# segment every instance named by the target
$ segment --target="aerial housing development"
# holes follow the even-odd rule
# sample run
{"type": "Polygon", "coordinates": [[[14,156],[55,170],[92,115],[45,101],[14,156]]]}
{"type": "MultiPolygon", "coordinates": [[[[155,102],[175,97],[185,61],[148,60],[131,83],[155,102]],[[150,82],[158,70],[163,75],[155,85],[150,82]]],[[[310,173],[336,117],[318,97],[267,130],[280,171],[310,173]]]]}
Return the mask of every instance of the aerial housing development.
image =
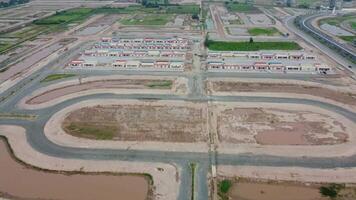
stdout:
{"type": "Polygon", "coordinates": [[[66,0],[16,0],[0,1],[0,199],[9,200],[49,199],[70,200],[323,200],[356,200],[356,188],[356,0],[221,0],[213,1],[191,0],[66,0]]]}

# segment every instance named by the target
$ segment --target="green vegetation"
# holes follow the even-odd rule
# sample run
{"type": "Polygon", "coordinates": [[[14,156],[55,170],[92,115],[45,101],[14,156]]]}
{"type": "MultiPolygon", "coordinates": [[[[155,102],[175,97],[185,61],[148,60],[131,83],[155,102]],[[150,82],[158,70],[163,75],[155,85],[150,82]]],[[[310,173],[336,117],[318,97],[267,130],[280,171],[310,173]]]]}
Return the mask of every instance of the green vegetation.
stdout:
{"type": "Polygon", "coordinates": [[[226,2],[225,5],[227,9],[231,12],[239,12],[246,13],[255,12],[259,10],[252,5],[251,4],[239,3],[235,1],[236,2],[226,2]]]}
{"type": "Polygon", "coordinates": [[[46,18],[34,21],[35,24],[40,25],[50,25],[57,24],[70,23],[77,22],[81,21],[85,19],[90,15],[92,14],[93,9],[89,8],[78,8],[69,10],[66,11],[58,12],[54,15],[50,16],[46,18]]]}
{"type": "Polygon", "coordinates": [[[136,5],[120,8],[105,7],[97,8],[93,11],[93,13],[98,14],[103,14],[101,13],[108,14],[143,14],[147,13],[162,14],[191,14],[191,15],[195,14],[199,14],[200,9],[198,5],[192,5],[186,4],[188,5],[171,5],[152,7],[145,7],[141,5],[136,5]]]}
{"type": "Polygon", "coordinates": [[[206,47],[210,49],[210,50],[221,51],[249,51],[268,50],[300,50],[301,48],[297,43],[293,42],[234,42],[218,41],[214,41],[207,39],[205,42],[206,47]]]}
{"type": "Polygon", "coordinates": [[[330,198],[333,199],[337,197],[340,191],[341,190],[345,188],[346,187],[342,184],[331,184],[327,186],[321,186],[319,190],[322,195],[330,198]]]}
{"type": "MultiPolygon", "coordinates": [[[[340,26],[340,24],[347,20],[349,20],[353,21],[355,19],[355,15],[353,14],[349,14],[347,15],[335,17],[326,18],[322,19],[318,22],[320,26],[321,25],[326,23],[328,24],[336,26],[340,26]]],[[[356,27],[356,24],[355,25],[356,27]]]]}
{"type": "Polygon", "coordinates": [[[0,119],[15,119],[30,120],[34,120],[38,117],[35,115],[24,114],[10,113],[0,113],[0,119]]]}
{"type": "Polygon", "coordinates": [[[194,200],[195,198],[195,175],[196,167],[196,163],[190,163],[189,165],[191,169],[191,178],[192,182],[191,189],[191,200],[194,200]]]}
{"type": "Polygon", "coordinates": [[[99,140],[111,140],[114,138],[116,131],[117,133],[117,128],[116,126],[108,125],[101,125],[103,124],[98,125],[90,123],[73,122],[63,128],[70,134],[74,136],[82,137],[87,138],[99,140]]]}
{"type": "Polygon", "coordinates": [[[350,42],[354,41],[355,39],[356,41],[356,36],[338,36],[345,41],[350,42]]]}
{"type": "Polygon", "coordinates": [[[76,75],[74,74],[53,74],[49,75],[40,81],[41,82],[48,82],[61,79],[66,78],[72,77],[76,75]]]}
{"type": "Polygon", "coordinates": [[[253,36],[265,35],[270,36],[279,35],[281,34],[275,27],[272,27],[268,28],[252,28],[248,29],[248,33],[253,36]]]}
{"type": "Polygon", "coordinates": [[[159,81],[151,82],[145,85],[148,87],[153,88],[167,89],[170,89],[172,86],[173,82],[170,80],[162,80],[164,81],[159,81]]]}
{"type": "Polygon", "coordinates": [[[164,25],[168,23],[169,21],[173,20],[173,15],[169,14],[153,14],[139,15],[139,14],[131,18],[119,20],[124,25],[164,25]]]}
{"type": "Polygon", "coordinates": [[[356,31],[356,21],[351,21],[350,24],[351,28],[356,31]]]}
{"type": "Polygon", "coordinates": [[[218,194],[222,200],[227,200],[229,199],[227,194],[229,191],[232,185],[232,182],[229,180],[225,179],[221,181],[218,184],[218,194]]]}

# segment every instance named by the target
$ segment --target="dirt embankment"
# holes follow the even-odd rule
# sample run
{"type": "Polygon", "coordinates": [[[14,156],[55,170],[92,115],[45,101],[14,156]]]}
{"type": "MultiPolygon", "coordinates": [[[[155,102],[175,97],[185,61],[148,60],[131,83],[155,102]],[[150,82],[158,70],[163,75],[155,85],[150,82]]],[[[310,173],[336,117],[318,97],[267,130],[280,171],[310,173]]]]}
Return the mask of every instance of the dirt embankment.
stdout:
{"type": "Polygon", "coordinates": [[[211,81],[208,85],[210,90],[218,92],[253,92],[288,93],[305,94],[322,97],[350,105],[356,105],[356,93],[338,91],[326,88],[319,87],[315,86],[302,85],[283,83],[284,84],[274,83],[250,82],[243,82],[221,81],[211,81]]]}
{"type": "Polygon", "coordinates": [[[201,108],[193,108],[181,106],[135,105],[108,105],[102,106],[86,107],[72,112],[65,118],[62,127],[66,132],[74,136],[92,139],[107,140],[132,141],[152,141],[175,142],[199,142],[208,140],[204,134],[206,131],[206,124],[205,126],[206,117],[205,110],[201,108]]]}

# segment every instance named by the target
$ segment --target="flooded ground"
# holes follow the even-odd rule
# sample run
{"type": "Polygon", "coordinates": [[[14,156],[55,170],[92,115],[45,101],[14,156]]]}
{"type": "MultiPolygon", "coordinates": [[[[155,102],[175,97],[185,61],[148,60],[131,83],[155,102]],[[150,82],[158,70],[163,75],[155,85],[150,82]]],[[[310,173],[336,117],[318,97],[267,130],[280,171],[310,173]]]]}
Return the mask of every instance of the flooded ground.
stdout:
{"type": "Polygon", "coordinates": [[[41,171],[25,165],[16,161],[10,153],[8,146],[4,139],[0,138],[0,197],[5,197],[17,199],[47,199],[70,200],[79,200],[77,199],[94,200],[102,199],[109,200],[125,199],[134,200],[143,200],[147,199],[149,188],[149,184],[146,177],[137,175],[122,175],[92,174],[70,174],[41,171]]]}
{"type": "Polygon", "coordinates": [[[125,79],[118,79],[116,80],[110,80],[94,81],[86,82],[81,84],[73,85],[62,87],[45,92],[34,97],[30,99],[25,103],[30,104],[38,104],[43,103],[62,96],[75,93],[82,91],[93,89],[143,89],[147,88],[156,89],[171,89],[172,84],[162,85],[162,80],[147,80],[141,79],[137,80],[125,79]]]}

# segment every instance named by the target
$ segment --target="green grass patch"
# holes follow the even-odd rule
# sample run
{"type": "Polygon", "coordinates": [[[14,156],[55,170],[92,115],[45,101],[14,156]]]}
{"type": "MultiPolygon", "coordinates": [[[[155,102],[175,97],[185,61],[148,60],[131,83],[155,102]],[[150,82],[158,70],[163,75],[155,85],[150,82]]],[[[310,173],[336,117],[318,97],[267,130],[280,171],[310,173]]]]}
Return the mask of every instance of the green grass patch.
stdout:
{"type": "Polygon", "coordinates": [[[173,20],[173,15],[169,14],[151,14],[141,15],[139,14],[131,18],[125,19],[120,20],[120,24],[121,23],[124,25],[164,25],[168,23],[169,21],[173,20]]]}
{"type": "Polygon", "coordinates": [[[52,74],[50,75],[49,75],[40,81],[41,82],[48,82],[61,79],[67,78],[75,76],[75,74],[52,74]]]}
{"type": "MultiPolygon", "coordinates": [[[[321,25],[326,23],[328,24],[336,26],[340,26],[340,24],[347,20],[351,20],[352,21],[354,20],[356,16],[353,14],[349,14],[341,16],[326,18],[322,19],[318,22],[320,26],[321,25]]],[[[355,25],[356,27],[356,24],[355,25]]]]}
{"type": "Polygon", "coordinates": [[[354,30],[356,30],[356,21],[351,21],[350,24],[351,28],[354,30]]]}
{"type": "Polygon", "coordinates": [[[229,198],[227,194],[229,191],[232,185],[232,182],[230,180],[226,179],[223,180],[218,183],[218,194],[222,200],[228,200],[229,198]]]}
{"type": "Polygon", "coordinates": [[[200,9],[198,5],[169,5],[171,6],[164,7],[167,13],[182,14],[194,14],[199,15],[200,11],[200,9]]]}
{"type": "Polygon", "coordinates": [[[35,120],[37,117],[37,115],[22,114],[12,113],[0,113],[0,119],[14,119],[29,120],[35,120]]]}
{"type": "Polygon", "coordinates": [[[249,43],[251,42],[236,42],[218,41],[206,40],[205,44],[209,50],[220,51],[248,51],[269,50],[300,50],[301,48],[297,43],[293,42],[255,42],[249,43]]]}
{"type": "Polygon", "coordinates": [[[281,35],[281,34],[275,27],[272,27],[268,28],[252,28],[248,29],[248,33],[253,36],[265,35],[268,36],[281,35]]]}
{"type": "Polygon", "coordinates": [[[338,36],[343,40],[349,42],[354,42],[352,41],[356,40],[356,36],[338,36]]]}
{"type": "Polygon", "coordinates": [[[331,184],[327,186],[323,186],[319,188],[319,190],[320,194],[326,197],[328,197],[332,199],[336,198],[338,195],[340,191],[341,190],[345,188],[346,187],[342,184],[331,184]]]}
{"type": "Polygon", "coordinates": [[[194,200],[195,198],[195,177],[196,165],[198,164],[194,163],[190,163],[189,165],[191,170],[191,179],[192,183],[191,184],[191,200],[194,200]]]}
{"type": "Polygon", "coordinates": [[[241,3],[235,2],[226,2],[225,5],[227,9],[231,12],[236,12],[247,13],[254,12],[258,11],[258,9],[252,5],[250,4],[241,3]]]}
{"type": "Polygon", "coordinates": [[[145,7],[141,5],[134,5],[122,8],[118,8],[106,7],[96,8],[93,12],[96,14],[143,14],[147,13],[162,14],[199,14],[200,10],[199,6],[197,5],[172,5],[153,7],[145,7]]]}
{"type": "Polygon", "coordinates": [[[87,138],[99,140],[112,140],[114,137],[117,131],[117,127],[112,125],[101,125],[103,124],[98,125],[90,123],[74,122],[73,122],[63,128],[70,134],[74,136],[87,138]]]}
{"type": "Polygon", "coordinates": [[[85,19],[90,15],[92,14],[93,9],[89,8],[77,8],[69,10],[60,12],[59,12],[54,15],[47,17],[46,18],[34,21],[35,24],[40,25],[50,25],[57,24],[70,23],[77,22],[81,21],[85,19]]]}
{"type": "Polygon", "coordinates": [[[167,89],[170,89],[172,86],[173,82],[170,80],[166,80],[162,81],[157,81],[151,82],[145,85],[148,87],[153,88],[167,89]]]}

